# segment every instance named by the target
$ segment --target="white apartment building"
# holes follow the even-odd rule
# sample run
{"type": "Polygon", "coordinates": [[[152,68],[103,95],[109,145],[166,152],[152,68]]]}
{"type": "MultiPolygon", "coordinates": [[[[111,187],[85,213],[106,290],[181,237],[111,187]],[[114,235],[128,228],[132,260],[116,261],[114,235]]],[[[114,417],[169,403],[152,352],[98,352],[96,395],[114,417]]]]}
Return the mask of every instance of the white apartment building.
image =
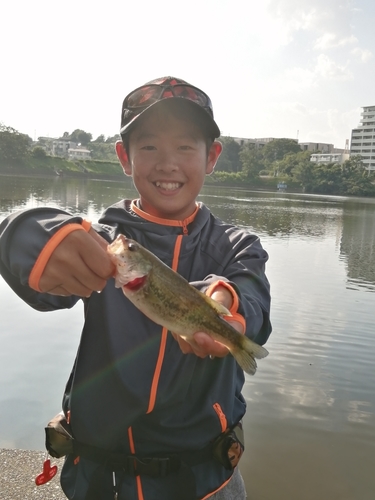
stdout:
{"type": "Polygon", "coordinates": [[[329,163],[342,164],[347,160],[348,160],[350,156],[349,153],[316,153],[311,155],[310,160],[310,161],[321,164],[323,163],[327,164],[329,163]]]}
{"type": "Polygon", "coordinates": [[[61,139],[46,137],[38,137],[38,144],[45,149],[47,153],[53,156],[59,156],[64,157],[68,156],[68,151],[71,147],[73,149],[77,147],[77,143],[69,140],[61,139]]]}
{"type": "Polygon", "coordinates": [[[87,149],[83,148],[69,148],[68,151],[68,158],[71,159],[85,160],[91,158],[91,151],[87,149]]]}
{"type": "Polygon", "coordinates": [[[370,171],[375,171],[375,106],[366,106],[368,107],[363,107],[361,122],[357,128],[352,130],[350,152],[351,156],[356,155],[361,155],[365,168],[370,171]]]}

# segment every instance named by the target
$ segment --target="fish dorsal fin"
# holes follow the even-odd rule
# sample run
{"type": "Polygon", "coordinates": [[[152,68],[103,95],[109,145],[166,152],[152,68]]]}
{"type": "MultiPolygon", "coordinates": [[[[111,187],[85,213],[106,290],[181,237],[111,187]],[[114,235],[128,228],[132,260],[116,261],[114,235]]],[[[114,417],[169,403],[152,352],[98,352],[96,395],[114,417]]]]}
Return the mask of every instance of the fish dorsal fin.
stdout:
{"type": "Polygon", "coordinates": [[[204,294],[202,294],[204,298],[209,305],[214,308],[217,313],[222,316],[232,316],[232,315],[228,309],[223,305],[214,300],[210,297],[204,294]]]}

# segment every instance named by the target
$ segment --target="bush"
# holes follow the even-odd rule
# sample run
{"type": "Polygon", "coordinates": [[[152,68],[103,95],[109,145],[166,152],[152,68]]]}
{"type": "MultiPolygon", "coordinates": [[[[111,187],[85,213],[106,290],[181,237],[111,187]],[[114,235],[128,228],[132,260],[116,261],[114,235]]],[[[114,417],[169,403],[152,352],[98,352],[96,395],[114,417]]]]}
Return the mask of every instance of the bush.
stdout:
{"type": "Polygon", "coordinates": [[[47,155],[46,151],[41,146],[37,146],[35,147],[34,147],[31,154],[35,158],[41,159],[46,157],[47,155]]]}

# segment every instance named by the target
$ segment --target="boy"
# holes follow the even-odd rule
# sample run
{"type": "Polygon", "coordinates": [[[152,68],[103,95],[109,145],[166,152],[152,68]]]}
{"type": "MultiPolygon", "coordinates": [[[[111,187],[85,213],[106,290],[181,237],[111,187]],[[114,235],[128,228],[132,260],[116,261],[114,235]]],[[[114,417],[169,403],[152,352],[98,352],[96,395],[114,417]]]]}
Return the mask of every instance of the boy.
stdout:
{"type": "Polygon", "coordinates": [[[264,273],[267,255],[256,236],[218,220],[204,205],[195,202],[206,176],[211,174],[222,148],[217,139],[221,134],[214,120],[211,101],[203,91],[177,78],[163,77],[132,91],[124,100],[121,117],[121,139],[115,147],[125,174],[131,176],[139,195],[139,200],[124,200],[108,208],[95,226],[58,209],[39,208],[12,215],[1,224],[1,271],[4,278],[20,297],[38,310],[51,310],[72,307],[81,297],[85,307],[85,321],[77,357],[64,394],[63,406],[74,440],[74,450],[67,455],[61,476],[61,484],[67,498],[74,500],[149,500],[242,499],[247,496],[236,464],[243,450],[239,430],[246,405],[241,393],[245,375],[227,350],[203,332],[197,332],[190,343],[152,322],[133,306],[114,285],[112,263],[106,251],[107,245],[121,233],[141,243],[200,290],[227,307],[233,315],[228,321],[239,331],[263,345],[271,332],[269,285],[264,273]]]}

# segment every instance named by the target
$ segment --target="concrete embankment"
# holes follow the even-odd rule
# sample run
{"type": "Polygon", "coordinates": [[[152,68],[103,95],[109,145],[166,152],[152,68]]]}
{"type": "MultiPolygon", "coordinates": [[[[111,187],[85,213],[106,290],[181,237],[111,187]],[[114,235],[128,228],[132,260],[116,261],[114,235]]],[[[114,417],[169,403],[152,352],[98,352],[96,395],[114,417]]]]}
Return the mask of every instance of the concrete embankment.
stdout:
{"type": "Polygon", "coordinates": [[[46,454],[42,451],[12,450],[14,449],[0,449],[0,500],[66,500],[66,496],[62,492],[59,481],[59,477],[63,462],[63,459],[56,460],[50,457],[51,461],[51,466],[58,465],[58,471],[55,477],[51,481],[44,485],[36,486],[35,481],[35,477],[43,471],[43,464],[46,454]]]}

